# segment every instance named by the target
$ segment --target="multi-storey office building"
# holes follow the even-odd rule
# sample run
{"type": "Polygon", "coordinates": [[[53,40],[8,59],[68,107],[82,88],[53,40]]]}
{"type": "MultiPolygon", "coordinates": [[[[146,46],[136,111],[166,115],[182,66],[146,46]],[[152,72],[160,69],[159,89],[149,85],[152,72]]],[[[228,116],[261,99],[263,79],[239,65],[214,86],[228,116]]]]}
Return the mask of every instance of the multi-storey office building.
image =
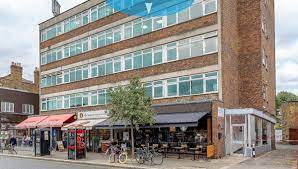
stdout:
{"type": "MultiPolygon", "coordinates": [[[[107,93],[108,88],[127,84],[132,77],[140,77],[144,83],[148,96],[153,98],[154,108],[157,112],[157,123],[168,128],[165,133],[185,131],[194,141],[196,136],[206,137],[206,144],[214,144],[216,157],[237,152],[250,154],[250,147],[255,145],[258,152],[274,149],[274,140],[273,127],[275,112],[275,98],[274,2],[270,0],[253,0],[249,1],[241,0],[195,0],[191,6],[179,12],[167,16],[151,17],[129,16],[113,9],[103,0],[90,0],[40,24],[41,108],[41,114],[45,115],[71,113],[86,113],[104,110],[109,101],[107,93]],[[178,120],[182,112],[186,119],[178,120]]],[[[169,142],[169,135],[162,133],[164,142],[169,142]]],[[[99,123],[96,128],[100,129],[104,128],[104,124],[99,123]]],[[[121,137],[120,133],[113,133],[114,137],[121,137]]]]}

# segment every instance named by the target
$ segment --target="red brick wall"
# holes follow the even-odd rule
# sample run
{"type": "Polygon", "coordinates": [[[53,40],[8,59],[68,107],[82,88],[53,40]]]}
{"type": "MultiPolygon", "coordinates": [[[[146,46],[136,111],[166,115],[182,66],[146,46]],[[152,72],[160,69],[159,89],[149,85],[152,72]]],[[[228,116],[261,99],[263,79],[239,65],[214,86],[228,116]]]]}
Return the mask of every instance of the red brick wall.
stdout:
{"type": "Polygon", "coordinates": [[[239,105],[239,69],[238,65],[239,61],[238,56],[239,56],[238,37],[237,14],[237,1],[233,0],[225,0],[220,2],[221,10],[220,14],[221,22],[221,52],[222,76],[223,98],[225,108],[237,108],[239,105]]]}

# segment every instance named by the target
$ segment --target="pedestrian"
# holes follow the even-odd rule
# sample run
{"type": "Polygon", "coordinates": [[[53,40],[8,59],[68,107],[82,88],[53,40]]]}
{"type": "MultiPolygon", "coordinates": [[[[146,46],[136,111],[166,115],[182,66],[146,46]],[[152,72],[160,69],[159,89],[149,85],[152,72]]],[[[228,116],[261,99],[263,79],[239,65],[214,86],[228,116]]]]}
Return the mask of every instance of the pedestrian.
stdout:
{"type": "Polygon", "coordinates": [[[10,139],[9,144],[13,147],[17,146],[17,141],[15,137],[13,135],[10,139]]]}

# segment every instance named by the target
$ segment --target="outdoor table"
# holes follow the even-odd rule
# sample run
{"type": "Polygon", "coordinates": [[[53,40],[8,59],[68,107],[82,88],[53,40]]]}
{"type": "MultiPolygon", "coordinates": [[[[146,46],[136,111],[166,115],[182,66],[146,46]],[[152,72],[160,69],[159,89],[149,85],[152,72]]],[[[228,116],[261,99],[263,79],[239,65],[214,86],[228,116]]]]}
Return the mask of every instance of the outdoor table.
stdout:
{"type": "Polygon", "coordinates": [[[193,151],[193,160],[195,160],[196,152],[197,151],[199,151],[201,149],[198,147],[194,148],[189,148],[189,150],[193,151]]]}
{"type": "Polygon", "coordinates": [[[182,147],[175,147],[173,148],[177,151],[176,152],[178,151],[178,156],[179,154],[178,159],[181,159],[181,150],[184,148],[182,147]]]}
{"type": "Polygon", "coordinates": [[[163,147],[159,148],[161,149],[164,155],[164,158],[167,158],[168,147],[163,147]]]}

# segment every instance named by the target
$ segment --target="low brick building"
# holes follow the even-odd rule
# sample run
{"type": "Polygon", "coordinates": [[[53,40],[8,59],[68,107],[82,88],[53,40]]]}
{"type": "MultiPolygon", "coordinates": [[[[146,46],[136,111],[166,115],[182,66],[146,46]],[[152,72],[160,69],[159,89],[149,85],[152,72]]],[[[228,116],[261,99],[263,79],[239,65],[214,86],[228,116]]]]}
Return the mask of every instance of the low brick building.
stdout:
{"type": "Polygon", "coordinates": [[[291,101],[293,102],[289,102],[282,104],[281,109],[282,117],[282,133],[283,137],[282,139],[284,143],[294,144],[298,145],[298,101],[291,101]]]}
{"type": "Polygon", "coordinates": [[[0,140],[6,140],[9,136],[13,135],[17,135],[21,137],[23,133],[17,133],[14,127],[19,123],[26,119],[30,115],[35,115],[39,114],[39,70],[36,69],[34,72],[34,82],[27,80],[22,77],[23,71],[21,64],[12,62],[11,67],[11,72],[8,76],[0,77],[0,101],[1,105],[0,118],[0,140]]]}

